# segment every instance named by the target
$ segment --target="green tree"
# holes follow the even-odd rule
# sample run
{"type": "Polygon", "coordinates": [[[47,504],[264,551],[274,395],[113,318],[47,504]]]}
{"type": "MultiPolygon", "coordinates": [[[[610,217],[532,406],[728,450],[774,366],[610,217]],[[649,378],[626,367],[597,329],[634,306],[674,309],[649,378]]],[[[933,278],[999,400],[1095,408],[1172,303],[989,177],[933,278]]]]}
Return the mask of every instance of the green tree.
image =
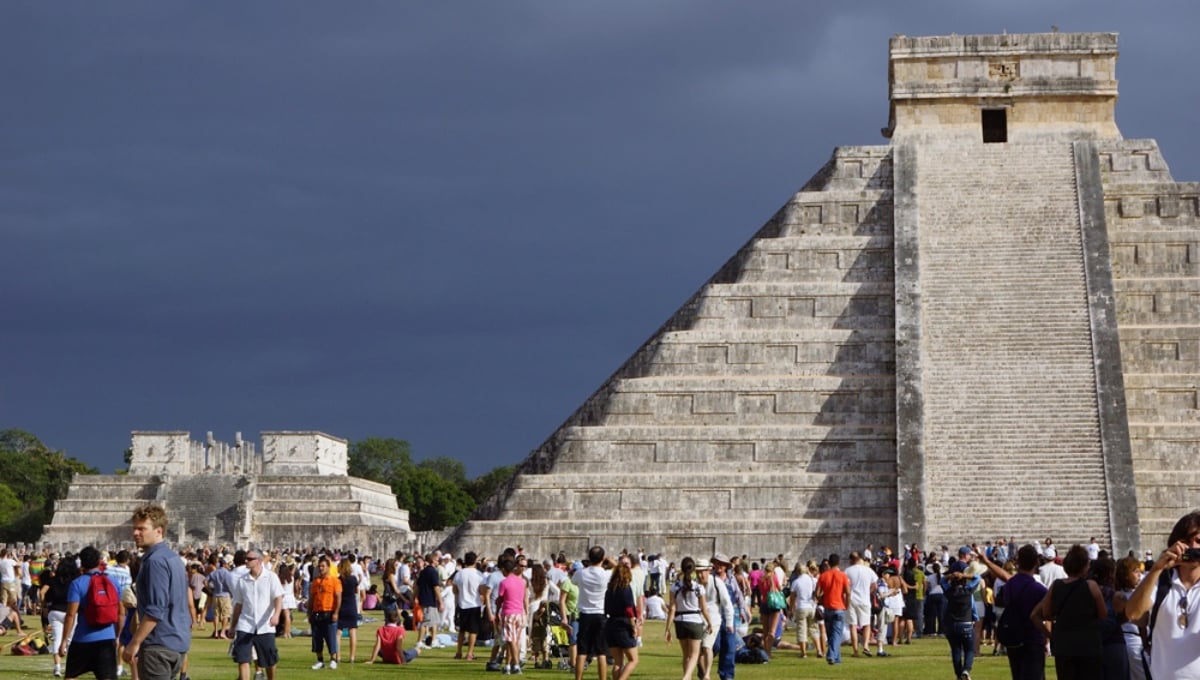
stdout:
{"type": "Polygon", "coordinates": [[[495,468],[469,482],[466,489],[478,505],[484,502],[503,484],[509,480],[517,470],[517,465],[507,465],[495,468]]]}
{"type": "MultiPolygon", "coordinates": [[[[410,527],[415,531],[435,530],[460,524],[467,519],[476,506],[474,500],[459,486],[453,482],[445,479],[432,469],[424,467],[416,467],[402,482],[413,502],[408,506],[410,527]]],[[[397,493],[398,501],[401,494],[397,493]]]]}
{"type": "Polygon", "coordinates": [[[24,507],[22,502],[15,492],[6,484],[0,483],[0,526],[8,526],[14,523],[24,511],[24,507]]]}
{"type": "Polygon", "coordinates": [[[408,441],[392,438],[369,438],[355,442],[350,445],[348,453],[349,475],[383,483],[390,484],[397,473],[407,473],[413,466],[411,455],[411,447],[408,441]]]}
{"type": "Polygon", "coordinates": [[[96,474],[97,470],[76,459],[65,456],[63,452],[46,447],[36,436],[22,430],[11,429],[0,431],[0,470],[4,470],[6,487],[19,504],[19,509],[13,510],[0,499],[0,505],[10,508],[0,529],[0,542],[34,542],[40,536],[43,526],[52,520],[55,501],[66,496],[70,484],[75,474],[96,474]]]}
{"type": "Polygon", "coordinates": [[[399,507],[408,510],[410,527],[416,531],[434,530],[457,525],[466,520],[485,499],[514,473],[516,466],[503,466],[474,479],[468,479],[465,465],[457,459],[441,456],[427,458],[414,463],[410,442],[399,439],[374,437],[350,443],[348,454],[348,474],[388,485],[396,496],[399,507]]]}
{"type": "Polygon", "coordinates": [[[417,464],[420,468],[429,470],[435,473],[445,480],[452,483],[461,488],[465,488],[468,483],[465,465],[460,461],[447,457],[435,457],[422,460],[417,464]]]}

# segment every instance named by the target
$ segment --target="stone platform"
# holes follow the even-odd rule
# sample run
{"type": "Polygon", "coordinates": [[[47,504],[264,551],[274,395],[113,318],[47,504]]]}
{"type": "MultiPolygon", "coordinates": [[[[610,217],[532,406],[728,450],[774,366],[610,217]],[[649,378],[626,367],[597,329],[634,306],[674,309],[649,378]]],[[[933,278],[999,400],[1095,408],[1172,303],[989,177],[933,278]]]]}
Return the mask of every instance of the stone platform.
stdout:
{"type": "Polygon", "coordinates": [[[378,556],[411,542],[407,511],[399,509],[394,495],[386,485],[348,476],[346,441],[317,432],[264,432],[262,453],[238,435],[232,445],[208,438],[205,442],[192,441],[188,432],[134,432],[133,437],[133,461],[128,475],[88,475],[75,477],[66,498],[57,501],[54,518],[40,541],[61,549],[76,549],[86,544],[131,547],[129,523],[133,508],[151,501],[165,506],[169,515],[168,539],[175,543],[348,548],[360,548],[378,556]]]}

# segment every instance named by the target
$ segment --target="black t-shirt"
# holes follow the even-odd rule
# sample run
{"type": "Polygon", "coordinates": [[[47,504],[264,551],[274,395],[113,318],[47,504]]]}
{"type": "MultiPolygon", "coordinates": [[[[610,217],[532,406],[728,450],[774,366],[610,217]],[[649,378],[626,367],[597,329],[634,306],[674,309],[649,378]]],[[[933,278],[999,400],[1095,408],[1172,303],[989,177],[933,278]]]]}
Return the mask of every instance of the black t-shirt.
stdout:
{"type": "Polygon", "coordinates": [[[441,585],[440,575],[436,567],[428,564],[419,574],[417,579],[418,601],[423,608],[435,608],[438,604],[438,597],[435,589],[441,585]]]}

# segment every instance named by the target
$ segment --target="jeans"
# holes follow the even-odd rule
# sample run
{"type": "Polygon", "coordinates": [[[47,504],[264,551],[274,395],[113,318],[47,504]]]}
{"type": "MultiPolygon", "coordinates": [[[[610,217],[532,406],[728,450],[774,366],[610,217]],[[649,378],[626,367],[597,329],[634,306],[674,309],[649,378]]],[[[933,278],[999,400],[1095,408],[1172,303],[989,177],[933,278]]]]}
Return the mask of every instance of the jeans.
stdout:
{"type": "Polygon", "coordinates": [[[1009,663],[1012,680],[1044,680],[1045,670],[1045,649],[1043,644],[1033,644],[1028,642],[1016,647],[1010,646],[1005,649],[1009,663]]]}
{"type": "Polygon", "coordinates": [[[338,634],[337,623],[331,620],[318,620],[314,617],[311,621],[312,633],[312,651],[316,654],[318,659],[322,659],[322,646],[326,647],[332,657],[338,655],[338,634]]]}
{"type": "Polygon", "coordinates": [[[965,672],[970,672],[973,666],[974,654],[974,622],[948,622],[945,634],[950,645],[952,661],[955,675],[960,676],[965,672]]]}
{"type": "Polygon", "coordinates": [[[944,618],[946,609],[946,601],[943,593],[929,594],[926,599],[926,613],[924,634],[930,635],[939,634],[944,635],[946,631],[944,618]]]}
{"type": "Polygon", "coordinates": [[[718,632],[713,651],[718,663],[718,675],[721,680],[732,680],[735,676],[735,658],[736,650],[740,640],[736,632],[728,630],[723,624],[718,632]]]}
{"type": "Polygon", "coordinates": [[[828,643],[826,659],[831,663],[837,664],[841,663],[841,647],[845,626],[846,610],[827,609],[825,615],[828,643]]]}

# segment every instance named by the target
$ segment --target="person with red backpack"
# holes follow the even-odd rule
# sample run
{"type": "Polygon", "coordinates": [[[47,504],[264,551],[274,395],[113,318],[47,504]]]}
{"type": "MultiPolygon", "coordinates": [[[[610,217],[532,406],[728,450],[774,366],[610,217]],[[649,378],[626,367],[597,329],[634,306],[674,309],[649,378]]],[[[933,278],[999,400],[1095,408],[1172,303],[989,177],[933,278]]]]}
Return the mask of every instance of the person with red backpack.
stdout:
{"type": "Polygon", "coordinates": [[[65,639],[61,643],[57,654],[66,656],[65,679],[72,680],[91,671],[98,680],[115,680],[117,676],[116,637],[120,606],[120,594],[117,583],[103,572],[100,553],[94,546],[86,546],[78,555],[82,573],[68,586],[67,607],[64,630],[74,630],[69,647],[65,639]]]}

